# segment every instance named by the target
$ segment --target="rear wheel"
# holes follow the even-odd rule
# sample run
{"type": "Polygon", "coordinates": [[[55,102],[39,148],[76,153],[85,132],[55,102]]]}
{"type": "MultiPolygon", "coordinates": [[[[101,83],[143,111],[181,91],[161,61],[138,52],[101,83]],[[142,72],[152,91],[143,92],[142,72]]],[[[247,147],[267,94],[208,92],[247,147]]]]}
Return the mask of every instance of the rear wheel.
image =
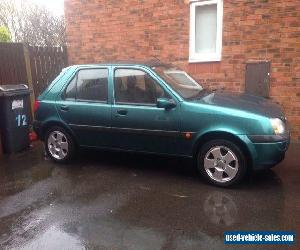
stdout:
{"type": "Polygon", "coordinates": [[[52,127],[46,134],[45,141],[45,145],[46,151],[50,158],[57,162],[64,163],[70,161],[73,157],[75,149],[75,146],[74,141],[67,131],[64,129],[60,127],[52,127]]]}
{"type": "Polygon", "coordinates": [[[198,159],[197,164],[200,172],[209,182],[214,184],[218,186],[229,186],[237,183],[241,181],[245,175],[247,167],[246,157],[241,149],[234,143],[230,141],[226,140],[212,140],[203,145],[198,154],[198,159]]]}

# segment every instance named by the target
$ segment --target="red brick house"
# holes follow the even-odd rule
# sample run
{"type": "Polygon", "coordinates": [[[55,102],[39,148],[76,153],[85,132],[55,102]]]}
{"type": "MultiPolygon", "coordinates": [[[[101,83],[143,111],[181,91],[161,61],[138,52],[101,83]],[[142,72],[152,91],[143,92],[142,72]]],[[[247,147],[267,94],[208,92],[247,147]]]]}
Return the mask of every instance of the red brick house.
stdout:
{"type": "Polygon", "coordinates": [[[242,92],[248,88],[268,95],[283,106],[292,127],[293,140],[300,141],[300,0],[202,0],[125,0],[121,1],[113,0],[65,0],[65,11],[67,26],[68,55],[70,64],[93,63],[110,60],[149,59],[155,57],[167,62],[171,62],[185,69],[205,86],[213,88],[223,87],[232,91],[242,92]],[[258,87],[253,86],[249,83],[262,74],[264,78],[262,86],[258,87]],[[262,62],[264,67],[255,67],[254,62],[262,62]],[[247,73],[250,80],[247,84],[247,73]]]}

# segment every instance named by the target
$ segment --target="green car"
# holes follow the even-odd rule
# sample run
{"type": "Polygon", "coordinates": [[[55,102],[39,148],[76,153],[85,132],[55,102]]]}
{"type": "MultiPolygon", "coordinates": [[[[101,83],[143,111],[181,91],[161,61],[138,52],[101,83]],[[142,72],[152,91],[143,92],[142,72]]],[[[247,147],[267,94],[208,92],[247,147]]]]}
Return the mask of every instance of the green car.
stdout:
{"type": "Polygon", "coordinates": [[[264,98],[243,94],[235,94],[222,91],[212,91],[204,88],[185,72],[173,66],[154,61],[144,63],[134,62],[112,63],[93,65],[77,65],[66,68],[39,97],[35,104],[35,117],[34,128],[40,139],[44,141],[47,153],[55,162],[66,162],[73,158],[77,149],[82,148],[96,148],[170,155],[194,158],[197,162],[197,166],[201,174],[210,182],[219,186],[228,186],[239,182],[249,170],[269,168],[277,164],[283,160],[290,141],[290,134],[286,119],[279,106],[264,98]]]}

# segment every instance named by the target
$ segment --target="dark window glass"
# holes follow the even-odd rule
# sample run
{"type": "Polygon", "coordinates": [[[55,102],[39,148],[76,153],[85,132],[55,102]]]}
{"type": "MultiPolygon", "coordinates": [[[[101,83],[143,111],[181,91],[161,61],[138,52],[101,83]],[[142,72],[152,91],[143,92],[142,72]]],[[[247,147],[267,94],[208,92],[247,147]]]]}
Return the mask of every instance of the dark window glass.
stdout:
{"type": "Polygon", "coordinates": [[[166,97],[167,95],[164,90],[160,87],[158,83],[146,73],[140,70],[132,69],[117,69],[115,72],[115,80],[114,84],[115,92],[115,99],[116,103],[122,103],[145,104],[157,104],[157,98],[166,97]]]}
{"type": "Polygon", "coordinates": [[[76,98],[80,100],[96,101],[107,102],[108,96],[108,70],[106,69],[88,69],[84,70],[80,70],[78,74],[77,83],[77,94],[76,98]]]}
{"type": "Polygon", "coordinates": [[[66,89],[65,94],[65,99],[75,99],[76,93],[76,77],[74,77],[69,84],[66,89]]]}

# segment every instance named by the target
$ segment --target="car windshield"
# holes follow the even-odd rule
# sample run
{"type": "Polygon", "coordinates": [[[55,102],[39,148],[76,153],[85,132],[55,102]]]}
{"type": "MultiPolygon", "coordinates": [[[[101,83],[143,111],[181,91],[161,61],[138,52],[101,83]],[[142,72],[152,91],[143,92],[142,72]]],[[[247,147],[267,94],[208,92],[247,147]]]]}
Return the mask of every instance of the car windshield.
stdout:
{"type": "Polygon", "coordinates": [[[185,99],[191,99],[199,97],[203,91],[203,87],[198,84],[195,80],[184,71],[180,70],[181,69],[162,67],[157,67],[153,68],[155,72],[159,74],[179,95],[185,99]]]}

